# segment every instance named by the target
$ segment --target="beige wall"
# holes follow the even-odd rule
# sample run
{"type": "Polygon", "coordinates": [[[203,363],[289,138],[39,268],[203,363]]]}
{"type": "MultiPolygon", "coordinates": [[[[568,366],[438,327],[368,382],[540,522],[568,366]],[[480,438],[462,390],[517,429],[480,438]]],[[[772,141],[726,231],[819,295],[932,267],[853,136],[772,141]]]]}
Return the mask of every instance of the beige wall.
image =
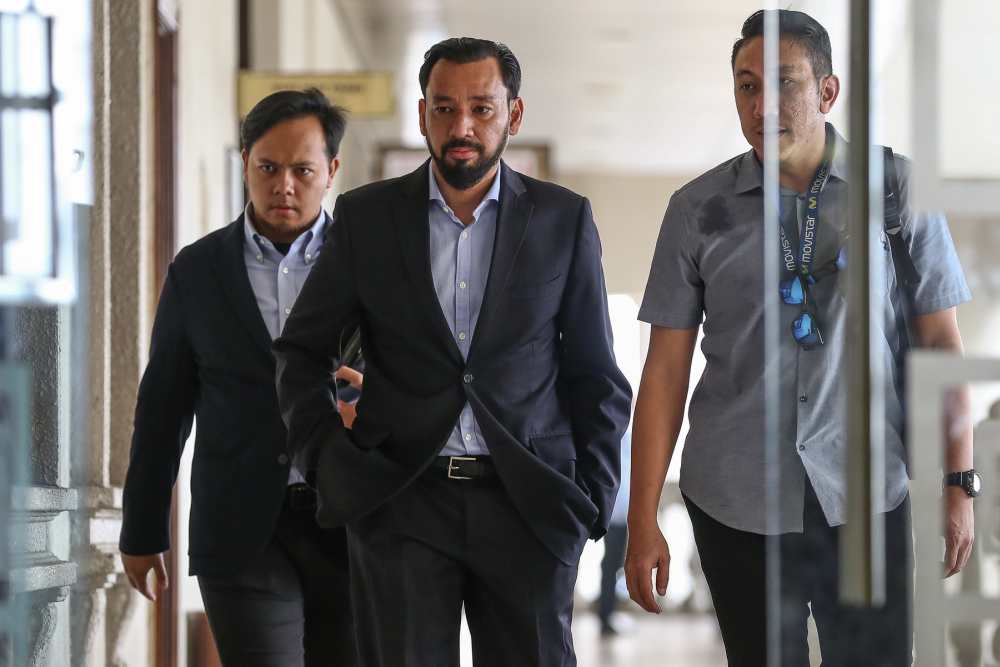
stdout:
{"type": "MultiPolygon", "coordinates": [[[[251,0],[251,64],[254,69],[289,72],[327,72],[364,70],[368,66],[362,48],[362,38],[354,34],[346,18],[338,8],[336,3],[329,0],[283,0],[279,3],[272,0],[251,0]]],[[[340,149],[341,170],[335,180],[333,190],[324,205],[330,211],[337,194],[367,182],[370,175],[368,160],[374,140],[372,136],[370,121],[349,118],[348,129],[340,149]]]]}
{"type": "Polygon", "coordinates": [[[602,242],[604,267],[609,292],[630,294],[639,302],[645,287],[659,229],[669,198],[674,191],[693,177],[607,174],[593,173],[567,173],[559,175],[558,182],[590,199],[602,242]]]}
{"type": "Polygon", "coordinates": [[[236,112],[236,80],[238,49],[237,3],[233,0],[180,0],[180,18],[178,54],[178,119],[179,123],[178,176],[179,196],[177,226],[178,248],[231,221],[227,204],[227,149],[238,148],[238,120],[236,112]]]}
{"type": "MultiPolygon", "coordinates": [[[[236,109],[236,78],[238,70],[238,6],[236,0],[180,0],[178,39],[178,212],[176,227],[178,249],[227,224],[233,219],[229,204],[230,152],[239,148],[238,117],[236,109]]],[[[182,460],[177,482],[179,530],[173,541],[173,552],[178,559],[180,581],[172,582],[179,590],[179,666],[185,667],[187,659],[187,613],[203,607],[196,579],[188,576],[188,519],[190,508],[190,467],[193,450],[193,432],[182,460]]]]}

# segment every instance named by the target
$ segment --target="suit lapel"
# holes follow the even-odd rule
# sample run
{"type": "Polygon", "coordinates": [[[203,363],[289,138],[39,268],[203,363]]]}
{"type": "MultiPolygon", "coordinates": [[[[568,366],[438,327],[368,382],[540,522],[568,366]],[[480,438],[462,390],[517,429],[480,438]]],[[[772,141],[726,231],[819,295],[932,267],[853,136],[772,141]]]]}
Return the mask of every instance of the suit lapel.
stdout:
{"type": "Polygon", "coordinates": [[[244,218],[242,214],[223,235],[216,272],[227,300],[235,312],[237,318],[254,341],[268,357],[273,359],[271,352],[271,339],[261,314],[248,277],[244,256],[244,218]]]}
{"type": "Polygon", "coordinates": [[[525,194],[525,187],[519,175],[508,167],[505,163],[501,163],[501,194],[496,229],[496,234],[491,264],[484,297],[472,342],[469,356],[470,360],[489,330],[488,326],[498,307],[509,281],[512,269],[526,232],[533,210],[533,205],[529,196],[525,194]]]}
{"type": "Polygon", "coordinates": [[[445,342],[449,356],[460,365],[464,365],[461,353],[455,341],[443,312],[434,286],[430,263],[430,239],[428,215],[429,182],[429,159],[424,165],[401,180],[401,196],[394,202],[393,217],[402,256],[407,270],[410,275],[420,310],[427,314],[431,328],[436,337],[445,342]]]}

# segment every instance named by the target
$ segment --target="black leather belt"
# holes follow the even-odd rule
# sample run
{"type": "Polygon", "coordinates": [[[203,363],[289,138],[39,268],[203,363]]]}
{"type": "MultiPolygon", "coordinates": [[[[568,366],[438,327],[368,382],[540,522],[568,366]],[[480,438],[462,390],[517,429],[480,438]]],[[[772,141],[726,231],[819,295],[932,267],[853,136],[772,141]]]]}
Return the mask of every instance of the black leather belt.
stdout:
{"type": "Polygon", "coordinates": [[[288,508],[294,511],[314,511],[317,506],[317,502],[316,493],[314,489],[303,483],[296,483],[287,486],[286,493],[286,504],[288,508]]]}
{"type": "Polygon", "coordinates": [[[472,480],[492,478],[496,476],[496,470],[489,456],[438,456],[432,464],[432,468],[445,472],[448,479],[459,480],[472,480]]]}

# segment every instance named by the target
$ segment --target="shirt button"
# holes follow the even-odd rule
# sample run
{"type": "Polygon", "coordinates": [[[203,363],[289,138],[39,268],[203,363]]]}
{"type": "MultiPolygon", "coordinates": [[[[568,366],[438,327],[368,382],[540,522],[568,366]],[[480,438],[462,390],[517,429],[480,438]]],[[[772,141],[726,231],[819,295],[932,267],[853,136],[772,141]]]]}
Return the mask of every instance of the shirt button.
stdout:
{"type": "Polygon", "coordinates": [[[305,257],[306,260],[308,261],[312,259],[312,255],[310,254],[306,254],[305,257]]]}
{"type": "Polygon", "coordinates": [[[288,274],[289,272],[289,271],[288,267],[283,267],[282,269],[282,273],[284,274],[288,274]]]}
{"type": "Polygon", "coordinates": [[[291,310],[290,308],[286,308],[285,307],[284,312],[286,315],[290,314],[291,310]]]}
{"type": "Polygon", "coordinates": [[[468,384],[472,383],[472,382],[474,378],[472,374],[464,374],[463,379],[464,383],[468,384]]]}
{"type": "Polygon", "coordinates": [[[280,465],[286,465],[288,462],[288,456],[285,454],[280,454],[277,460],[280,465]]]}
{"type": "Polygon", "coordinates": [[[463,231],[461,234],[461,238],[463,239],[467,239],[469,234],[469,232],[467,231],[463,231]]]}
{"type": "Polygon", "coordinates": [[[261,254],[257,254],[256,256],[256,260],[258,261],[262,261],[262,256],[261,254]]]}
{"type": "Polygon", "coordinates": [[[467,433],[463,436],[466,441],[470,441],[472,437],[471,434],[467,433]]]}
{"type": "Polygon", "coordinates": [[[798,398],[801,403],[805,403],[808,401],[808,397],[806,395],[802,395],[798,398]]]}
{"type": "Polygon", "coordinates": [[[466,339],[466,335],[465,332],[460,332],[458,335],[459,340],[465,341],[464,340],[466,339]]]}
{"type": "Polygon", "coordinates": [[[800,444],[798,448],[800,452],[803,451],[805,451],[805,446],[800,444]]]}
{"type": "Polygon", "coordinates": [[[468,284],[464,281],[461,281],[459,284],[460,289],[466,289],[467,285],[468,284]]]}

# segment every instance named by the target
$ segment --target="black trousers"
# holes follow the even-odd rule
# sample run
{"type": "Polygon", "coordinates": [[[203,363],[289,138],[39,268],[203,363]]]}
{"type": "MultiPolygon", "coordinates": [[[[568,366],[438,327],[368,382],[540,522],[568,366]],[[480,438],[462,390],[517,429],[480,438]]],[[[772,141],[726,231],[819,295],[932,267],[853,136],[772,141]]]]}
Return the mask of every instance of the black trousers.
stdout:
{"type": "Polygon", "coordinates": [[[246,568],[227,576],[199,575],[198,580],[209,621],[223,665],[227,667],[352,667],[358,663],[349,595],[349,578],[345,529],[323,531],[314,520],[315,507],[292,508],[286,500],[272,542],[246,568]]]}
{"type": "Polygon", "coordinates": [[[529,530],[496,477],[480,480],[449,480],[443,471],[432,466],[396,497],[370,515],[348,526],[352,590],[361,662],[364,667],[457,667],[459,663],[459,633],[463,605],[472,639],[473,660],[476,667],[572,667],[576,665],[571,632],[573,593],[578,568],[560,563],[529,530]]]}
{"type": "MultiPolygon", "coordinates": [[[[900,667],[912,665],[912,637],[910,585],[912,580],[912,544],[908,500],[886,515],[886,547],[887,605],[877,609],[862,609],[843,606],[838,601],[840,527],[829,527],[811,485],[807,481],[804,516],[804,532],[781,535],[777,540],[780,549],[781,667],[808,667],[807,620],[811,611],[817,626],[823,667],[900,667]]],[[[766,666],[767,592],[765,572],[767,538],[762,535],[736,530],[717,522],[685,497],[702,565],[712,595],[730,667],[762,667],[766,666]]]]}
{"type": "Polygon", "coordinates": [[[601,563],[601,583],[598,604],[598,615],[602,625],[608,624],[617,602],[616,587],[619,575],[624,565],[628,532],[626,524],[620,523],[611,523],[606,534],[603,539],[605,550],[601,563]]]}

